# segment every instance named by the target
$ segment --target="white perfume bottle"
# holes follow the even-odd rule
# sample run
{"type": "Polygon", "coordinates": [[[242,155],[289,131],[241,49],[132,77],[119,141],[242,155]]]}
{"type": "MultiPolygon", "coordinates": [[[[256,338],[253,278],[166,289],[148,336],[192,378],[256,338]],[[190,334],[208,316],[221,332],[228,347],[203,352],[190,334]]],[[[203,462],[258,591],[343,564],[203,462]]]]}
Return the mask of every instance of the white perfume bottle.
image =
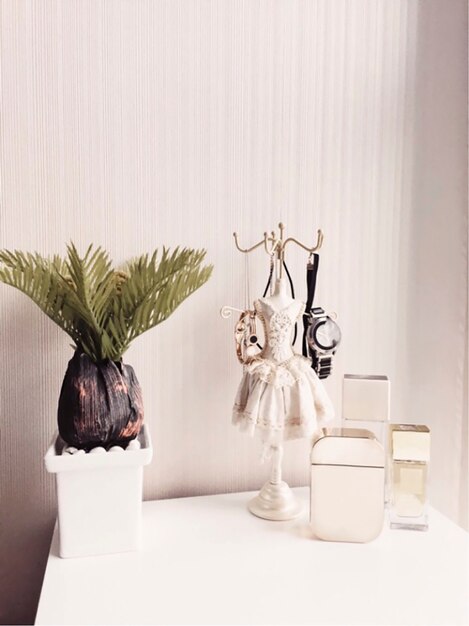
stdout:
{"type": "MultiPolygon", "coordinates": [[[[388,447],[387,441],[388,427],[390,416],[390,379],[385,375],[367,375],[345,374],[343,378],[342,397],[342,410],[343,426],[370,430],[386,450],[388,447]]],[[[387,466],[385,484],[385,502],[388,503],[390,498],[389,473],[389,468],[387,466]]]]}
{"type": "Polygon", "coordinates": [[[396,424],[390,424],[390,459],[391,481],[390,523],[391,528],[398,528],[422,530],[428,530],[428,469],[430,457],[430,432],[428,427],[424,425],[396,424]]]}
{"type": "Polygon", "coordinates": [[[353,427],[358,428],[365,428],[373,432],[381,443],[385,445],[386,432],[385,423],[389,422],[390,416],[390,381],[386,375],[361,375],[345,374],[343,379],[342,402],[342,416],[345,424],[350,421],[354,422],[353,427]]]}

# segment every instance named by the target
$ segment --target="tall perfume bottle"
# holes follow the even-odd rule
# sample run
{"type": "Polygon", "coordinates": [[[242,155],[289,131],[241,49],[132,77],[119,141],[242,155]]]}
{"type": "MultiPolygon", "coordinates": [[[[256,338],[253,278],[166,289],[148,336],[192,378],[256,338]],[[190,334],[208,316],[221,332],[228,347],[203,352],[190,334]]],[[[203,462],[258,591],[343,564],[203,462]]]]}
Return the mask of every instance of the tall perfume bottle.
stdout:
{"type": "MultiPolygon", "coordinates": [[[[342,410],[343,426],[366,429],[372,432],[385,449],[388,449],[387,437],[390,418],[390,379],[385,375],[367,375],[345,374],[343,378],[342,399],[342,410]]],[[[390,496],[390,488],[389,467],[387,464],[385,483],[385,502],[389,504],[390,496]]]]}
{"type": "Polygon", "coordinates": [[[391,424],[389,440],[390,444],[391,496],[389,515],[391,528],[399,528],[421,530],[428,530],[428,470],[430,458],[430,430],[426,425],[391,424]]]}
{"type": "Polygon", "coordinates": [[[380,442],[385,446],[386,431],[385,424],[390,418],[390,381],[386,375],[363,375],[345,374],[343,378],[342,399],[342,415],[345,427],[347,422],[354,421],[353,428],[365,428],[372,431],[380,442]]]}

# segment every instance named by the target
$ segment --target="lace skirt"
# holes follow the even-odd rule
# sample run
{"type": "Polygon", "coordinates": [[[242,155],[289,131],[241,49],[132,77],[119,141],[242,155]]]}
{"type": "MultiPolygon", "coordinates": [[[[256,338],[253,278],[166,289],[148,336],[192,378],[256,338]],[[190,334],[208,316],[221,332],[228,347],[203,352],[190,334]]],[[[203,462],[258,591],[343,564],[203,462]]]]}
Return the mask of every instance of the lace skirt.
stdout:
{"type": "Polygon", "coordinates": [[[285,440],[312,436],[316,430],[334,418],[333,406],[321,382],[312,368],[309,360],[301,355],[295,355],[283,363],[279,363],[266,359],[259,359],[246,366],[236,397],[233,411],[232,422],[251,435],[258,431],[264,443],[275,444],[285,440]]]}

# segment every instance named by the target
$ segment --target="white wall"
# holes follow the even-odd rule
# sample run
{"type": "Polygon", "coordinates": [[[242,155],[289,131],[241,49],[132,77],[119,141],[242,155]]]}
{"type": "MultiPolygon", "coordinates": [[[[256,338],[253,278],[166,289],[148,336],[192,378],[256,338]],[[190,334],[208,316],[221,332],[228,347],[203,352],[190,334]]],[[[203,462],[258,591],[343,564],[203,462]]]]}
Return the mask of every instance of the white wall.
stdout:
{"type": "MultiPolygon", "coordinates": [[[[463,407],[464,336],[467,331],[466,114],[467,66],[467,9],[464,0],[322,0],[260,1],[2,0],[1,8],[0,107],[0,247],[61,253],[71,238],[82,247],[91,241],[105,245],[117,261],[164,244],[206,247],[216,270],[212,279],[162,326],[137,341],[127,354],[141,381],[156,450],[145,478],[146,499],[259,488],[269,471],[258,463],[259,443],[239,435],[230,424],[231,405],[241,373],[233,351],[232,324],[217,315],[222,304],[244,305],[244,259],[234,248],[231,232],[238,230],[242,244],[250,245],[283,219],[288,234],[313,243],[317,227],[325,230],[317,302],[338,312],[344,338],[328,388],[339,413],[342,373],[388,373],[393,383],[393,420],[427,422],[433,431],[432,503],[458,522],[465,523],[461,465],[467,461],[467,404],[463,407]]],[[[21,295],[0,285],[1,501],[0,584],[4,601],[0,621],[18,624],[33,620],[55,511],[53,478],[45,474],[41,457],[54,430],[57,398],[70,351],[68,340],[21,295]]],[[[284,476],[293,485],[307,483],[308,442],[287,445],[284,476]]],[[[266,255],[259,251],[250,260],[252,290],[257,296],[269,272],[266,255]]],[[[306,255],[291,247],[288,260],[301,293],[306,255]]]]}

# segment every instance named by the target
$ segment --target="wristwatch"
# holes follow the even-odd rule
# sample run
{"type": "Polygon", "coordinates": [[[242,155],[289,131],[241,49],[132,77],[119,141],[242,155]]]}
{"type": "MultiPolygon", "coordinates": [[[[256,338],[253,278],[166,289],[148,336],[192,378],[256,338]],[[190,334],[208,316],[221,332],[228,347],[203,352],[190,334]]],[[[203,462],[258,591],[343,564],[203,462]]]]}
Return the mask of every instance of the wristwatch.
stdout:
{"type": "Polygon", "coordinates": [[[306,332],[306,338],[308,345],[313,367],[320,379],[326,378],[331,374],[332,368],[332,358],[341,339],[341,332],[337,323],[320,307],[315,307],[310,310],[308,330],[306,332]]]}

